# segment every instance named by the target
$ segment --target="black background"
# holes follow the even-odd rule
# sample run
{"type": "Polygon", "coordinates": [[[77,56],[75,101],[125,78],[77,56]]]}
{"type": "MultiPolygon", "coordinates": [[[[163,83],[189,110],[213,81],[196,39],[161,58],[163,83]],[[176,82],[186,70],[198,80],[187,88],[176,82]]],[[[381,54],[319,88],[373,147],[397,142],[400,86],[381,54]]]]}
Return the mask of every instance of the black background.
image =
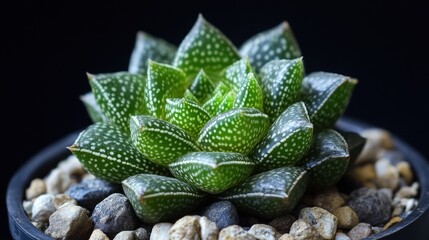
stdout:
{"type": "MultiPolygon", "coordinates": [[[[254,34],[277,25],[284,20],[288,20],[300,44],[307,72],[321,70],[335,72],[355,77],[360,80],[346,114],[389,130],[411,144],[425,155],[429,157],[429,150],[426,138],[429,109],[428,104],[428,51],[429,9],[421,2],[363,1],[334,3],[325,1],[313,3],[298,1],[282,1],[282,4],[264,0],[252,6],[248,1],[231,1],[213,4],[159,1],[120,2],[112,3],[103,2],[79,4],[75,1],[16,1],[14,6],[3,8],[2,23],[2,40],[6,40],[4,57],[6,64],[1,79],[2,132],[6,132],[6,146],[2,150],[2,193],[9,178],[22,163],[42,148],[68,133],[86,127],[90,122],[78,96],[90,90],[84,72],[99,73],[126,70],[136,31],[143,30],[177,45],[191,28],[200,11],[206,19],[222,30],[237,46],[254,34]]],[[[2,202],[2,223],[6,215],[2,202]]]]}

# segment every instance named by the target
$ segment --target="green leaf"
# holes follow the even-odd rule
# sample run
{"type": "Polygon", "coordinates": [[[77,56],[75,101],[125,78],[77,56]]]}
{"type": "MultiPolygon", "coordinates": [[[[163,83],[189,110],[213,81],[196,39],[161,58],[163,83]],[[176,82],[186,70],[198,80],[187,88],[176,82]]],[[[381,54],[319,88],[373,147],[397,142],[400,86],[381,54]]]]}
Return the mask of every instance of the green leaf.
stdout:
{"type": "Polygon", "coordinates": [[[240,49],[240,54],[249,58],[249,61],[256,71],[258,71],[267,63],[273,60],[282,59],[292,59],[296,58],[301,57],[301,52],[299,48],[298,44],[290,27],[287,22],[284,22],[279,25],[273,28],[258,34],[254,36],[245,42],[240,49]]]}
{"type": "Polygon", "coordinates": [[[208,73],[218,72],[239,59],[240,57],[236,48],[218,29],[209,23],[200,14],[198,19],[192,29],[188,34],[180,45],[173,63],[174,66],[180,68],[189,76],[195,75],[202,69],[208,73]]]}
{"type": "Polygon", "coordinates": [[[200,131],[204,126],[211,118],[210,114],[205,111],[204,109],[194,102],[186,99],[176,99],[167,99],[166,112],[166,120],[182,129],[187,133],[193,138],[196,139],[200,131]]]}
{"type": "Polygon", "coordinates": [[[144,223],[153,224],[166,221],[171,221],[178,217],[188,214],[199,205],[203,202],[205,196],[197,189],[183,182],[173,178],[148,174],[139,174],[128,178],[122,182],[124,192],[130,201],[136,214],[144,223]]]}
{"type": "Polygon", "coordinates": [[[261,70],[261,85],[264,95],[264,104],[265,112],[269,115],[271,120],[273,121],[289,106],[293,103],[297,102],[299,99],[303,74],[303,66],[302,57],[297,59],[289,60],[274,60],[266,64],[261,70]]]}
{"type": "Polygon", "coordinates": [[[236,99],[234,103],[234,108],[244,107],[253,108],[257,109],[261,111],[263,110],[263,93],[261,88],[253,73],[249,73],[247,77],[245,82],[243,82],[243,85],[239,88],[236,99]]]}
{"type": "Polygon", "coordinates": [[[214,95],[208,100],[203,104],[203,109],[205,109],[211,116],[215,116],[218,109],[224,98],[221,92],[222,91],[216,91],[214,95]]]}
{"type": "Polygon", "coordinates": [[[165,166],[176,160],[180,156],[193,151],[199,151],[199,149],[192,138],[184,131],[178,127],[166,121],[147,116],[142,115],[140,116],[133,116],[130,121],[131,139],[133,143],[142,154],[150,160],[160,165],[165,166]]]}
{"type": "Polygon", "coordinates": [[[225,69],[222,74],[224,82],[228,84],[230,86],[238,90],[242,87],[243,83],[246,82],[249,74],[254,72],[247,58],[242,58],[241,60],[237,61],[225,69]]]}
{"type": "Polygon", "coordinates": [[[350,155],[350,157],[349,166],[353,164],[356,160],[362,151],[366,143],[366,138],[362,137],[360,134],[353,132],[340,132],[340,133],[343,137],[347,143],[350,155]]]}
{"type": "Polygon", "coordinates": [[[129,73],[137,73],[146,74],[148,65],[148,60],[152,60],[161,63],[166,63],[170,64],[173,60],[176,52],[176,47],[162,39],[156,38],[145,32],[139,31],[137,34],[136,39],[135,46],[132,53],[129,65],[129,73]]]}
{"type": "Polygon", "coordinates": [[[146,85],[144,91],[144,96],[146,103],[147,113],[152,116],[163,119],[165,115],[165,104],[166,98],[182,97],[183,93],[184,93],[187,86],[187,80],[186,76],[183,71],[168,65],[149,61],[148,74],[146,85]]]}
{"type": "Polygon", "coordinates": [[[313,124],[310,122],[307,111],[303,102],[299,102],[292,105],[285,110],[272,125],[267,134],[252,151],[250,155],[257,162],[257,171],[260,172],[280,167],[295,165],[307,152],[311,146],[313,135],[313,124]]]}
{"type": "Polygon", "coordinates": [[[222,96],[224,96],[230,92],[232,90],[231,87],[230,87],[224,83],[223,82],[219,82],[216,86],[216,89],[215,87],[214,92],[219,92],[217,91],[221,92],[222,96]]]}
{"type": "Polygon", "coordinates": [[[233,108],[235,100],[236,100],[236,92],[233,90],[232,90],[226,94],[223,98],[223,99],[218,108],[215,115],[217,115],[224,112],[231,110],[233,108]]]}
{"type": "Polygon", "coordinates": [[[130,176],[141,173],[150,173],[168,175],[168,169],[162,167],[153,163],[144,157],[132,144],[126,135],[116,127],[107,123],[98,122],[92,125],[80,133],[74,144],[68,148],[79,160],[87,171],[99,178],[114,182],[120,182],[130,176]]]}
{"type": "Polygon", "coordinates": [[[305,77],[302,84],[302,91],[301,96],[307,107],[312,123],[318,128],[324,128],[331,127],[344,112],[348,104],[354,88],[357,83],[357,80],[346,76],[332,73],[320,72],[316,72],[305,77]]]}
{"type": "Polygon", "coordinates": [[[212,82],[212,81],[206,73],[201,69],[193,81],[189,88],[189,89],[195,96],[199,101],[203,101],[208,98],[207,97],[211,95],[215,88],[212,82]]]}
{"type": "Polygon", "coordinates": [[[94,123],[99,122],[108,122],[107,118],[106,117],[102,112],[100,108],[97,104],[93,93],[91,92],[88,93],[80,96],[80,100],[83,102],[86,109],[90,118],[94,123]]]}
{"type": "Polygon", "coordinates": [[[312,145],[308,154],[303,160],[303,164],[302,167],[308,171],[310,175],[310,181],[309,186],[313,189],[322,189],[333,185],[339,181],[347,169],[350,157],[347,144],[343,137],[337,132],[331,129],[326,130],[322,130],[315,135],[312,145]]]}
{"type": "Polygon", "coordinates": [[[204,150],[208,151],[231,152],[236,152],[246,154],[256,145],[266,132],[270,123],[267,115],[255,109],[247,108],[237,108],[218,115],[207,123],[201,131],[197,141],[204,150]]]}
{"type": "Polygon", "coordinates": [[[240,182],[251,174],[255,165],[247,156],[239,153],[215,152],[194,152],[192,153],[188,153],[169,165],[171,173],[177,178],[199,189],[209,193],[216,194],[224,191],[240,182]]]}
{"type": "Polygon", "coordinates": [[[187,89],[186,89],[183,95],[183,98],[189,100],[198,104],[199,104],[199,100],[187,89]]]}
{"type": "Polygon", "coordinates": [[[253,215],[269,219],[284,215],[292,211],[304,193],[308,183],[308,177],[306,171],[301,168],[293,166],[278,168],[266,172],[251,176],[236,186],[222,193],[219,197],[221,199],[231,201],[239,210],[247,213],[253,215]]]}
{"type": "Polygon", "coordinates": [[[89,74],[88,75],[89,82],[98,105],[109,121],[117,126],[125,133],[129,134],[129,118],[133,115],[141,114],[145,111],[144,94],[144,88],[145,80],[142,75],[134,74],[130,74],[126,72],[117,72],[119,73],[93,75],[89,74]]]}

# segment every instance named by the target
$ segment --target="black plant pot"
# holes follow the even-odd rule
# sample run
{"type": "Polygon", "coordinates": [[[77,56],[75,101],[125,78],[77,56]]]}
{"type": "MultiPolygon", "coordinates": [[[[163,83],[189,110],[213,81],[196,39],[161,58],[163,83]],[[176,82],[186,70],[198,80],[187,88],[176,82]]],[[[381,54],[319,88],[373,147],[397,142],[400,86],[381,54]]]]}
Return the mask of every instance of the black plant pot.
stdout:
{"type": "MultiPolygon", "coordinates": [[[[9,184],[7,194],[7,206],[10,231],[14,239],[19,239],[23,240],[32,239],[51,239],[42,232],[31,224],[25,213],[22,206],[25,190],[33,178],[46,176],[57,164],[60,161],[67,157],[70,153],[65,147],[71,145],[77,137],[78,133],[74,133],[67,136],[56,143],[48,147],[36,155],[14,175],[9,184]]],[[[399,139],[395,138],[395,142],[398,150],[402,152],[411,165],[413,169],[417,179],[421,186],[420,191],[419,205],[408,217],[396,225],[383,232],[371,236],[365,239],[418,239],[429,240],[429,232],[427,228],[429,225],[429,165],[421,155],[405,143],[399,139]]],[[[371,126],[350,119],[344,118],[337,123],[337,127],[342,130],[353,131],[360,131],[371,126]]]]}

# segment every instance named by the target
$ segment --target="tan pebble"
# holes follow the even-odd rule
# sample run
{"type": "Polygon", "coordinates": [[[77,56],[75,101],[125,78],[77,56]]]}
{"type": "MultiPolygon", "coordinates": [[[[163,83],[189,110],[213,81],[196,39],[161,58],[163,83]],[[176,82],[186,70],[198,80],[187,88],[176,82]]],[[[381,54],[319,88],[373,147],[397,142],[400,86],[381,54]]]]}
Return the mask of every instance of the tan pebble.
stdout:
{"type": "Polygon", "coordinates": [[[173,225],[173,224],[163,222],[165,223],[158,223],[153,226],[150,236],[150,240],[169,240],[169,231],[173,225]]]}
{"type": "Polygon", "coordinates": [[[72,175],[80,177],[86,173],[86,171],[83,167],[79,160],[78,160],[76,156],[72,155],[70,155],[66,160],[62,161],[58,164],[57,168],[61,170],[65,173],[69,175],[72,175]]]}
{"type": "Polygon", "coordinates": [[[198,216],[185,216],[175,222],[173,226],[169,229],[169,238],[170,240],[181,239],[198,239],[200,234],[200,227],[199,223],[200,217],[198,216]]]}
{"type": "Polygon", "coordinates": [[[302,219],[299,219],[293,223],[290,231],[289,234],[293,236],[293,239],[298,240],[323,240],[324,238],[320,235],[316,229],[302,219]]]}
{"type": "Polygon", "coordinates": [[[323,208],[332,213],[332,211],[344,205],[345,201],[338,191],[330,191],[326,192],[320,193],[314,196],[313,201],[313,205],[319,207],[323,208]]]}
{"type": "Polygon", "coordinates": [[[62,206],[62,205],[66,203],[70,203],[74,205],[78,205],[77,204],[76,200],[72,198],[66,194],[59,194],[54,196],[53,203],[56,209],[57,209],[62,206]]]}
{"type": "Polygon", "coordinates": [[[407,184],[411,184],[414,178],[414,175],[412,170],[408,162],[402,161],[397,164],[396,167],[401,177],[404,179],[407,184]]]}
{"type": "Polygon", "coordinates": [[[204,216],[199,219],[200,231],[201,238],[205,240],[217,240],[218,238],[219,231],[217,227],[216,223],[213,222],[206,217],[205,218],[204,216]]]}
{"type": "Polygon", "coordinates": [[[399,183],[399,173],[395,166],[394,166],[386,159],[379,159],[375,164],[375,168],[377,177],[376,184],[381,188],[388,188],[392,190],[394,190],[398,187],[399,183]]]}
{"type": "Polygon", "coordinates": [[[359,219],[357,215],[354,210],[347,206],[345,206],[334,210],[333,213],[338,219],[338,228],[343,229],[351,229],[359,223],[359,219]]]}
{"type": "Polygon", "coordinates": [[[277,240],[295,240],[295,238],[291,235],[287,233],[285,234],[284,234],[277,240]]]}
{"type": "Polygon", "coordinates": [[[357,164],[369,161],[374,161],[377,159],[377,155],[381,150],[386,149],[394,149],[394,143],[392,138],[389,132],[385,131],[386,130],[371,128],[373,129],[366,129],[359,134],[367,139],[366,143],[361,153],[354,164],[357,164]]]}
{"type": "Polygon", "coordinates": [[[276,229],[271,226],[263,224],[255,224],[249,229],[248,233],[252,235],[259,240],[275,240],[279,238],[280,238],[281,234],[280,233],[276,231],[276,229]]]}
{"type": "Polygon", "coordinates": [[[53,194],[57,194],[65,192],[65,191],[71,184],[75,182],[75,180],[71,178],[70,174],[65,173],[60,169],[56,168],[58,169],[53,169],[50,173],[45,179],[46,183],[46,189],[47,193],[53,194]]]}
{"type": "Polygon", "coordinates": [[[402,218],[398,216],[397,216],[393,218],[383,226],[384,231],[385,230],[400,222],[401,220],[402,222],[402,218]]]}
{"type": "Polygon", "coordinates": [[[252,235],[250,234],[241,227],[237,225],[232,225],[225,228],[224,228],[220,231],[218,240],[256,240],[256,238],[252,235]]]}
{"type": "Polygon", "coordinates": [[[360,131],[360,135],[366,138],[368,139],[366,140],[375,140],[380,142],[382,148],[390,150],[395,148],[394,140],[389,132],[383,129],[371,128],[372,129],[367,129],[361,132],[360,131]]]}
{"type": "Polygon", "coordinates": [[[373,234],[373,232],[371,228],[371,225],[367,223],[360,223],[357,225],[348,232],[348,236],[353,240],[360,240],[365,238],[372,234],[373,234]]]}
{"type": "Polygon", "coordinates": [[[404,206],[403,206],[399,204],[395,205],[394,206],[392,212],[391,217],[395,217],[401,215],[404,211],[404,206]]]}
{"type": "Polygon", "coordinates": [[[337,217],[326,210],[322,208],[316,207],[311,208],[307,207],[300,210],[299,218],[303,220],[312,226],[322,237],[326,239],[330,239],[334,238],[337,228],[338,221],[337,217]]]}
{"type": "Polygon", "coordinates": [[[45,193],[46,193],[46,187],[45,183],[42,179],[38,178],[31,180],[30,186],[26,189],[26,198],[29,200],[33,199],[45,193]]]}
{"type": "Polygon", "coordinates": [[[376,174],[374,164],[372,163],[369,163],[361,165],[355,166],[349,170],[348,175],[351,178],[357,183],[363,186],[366,183],[370,182],[374,182],[376,178],[376,174]]]}
{"type": "Polygon", "coordinates": [[[406,186],[402,187],[396,192],[395,197],[396,198],[409,198],[417,196],[418,192],[419,184],[418,182],[414,182],[411,186],[406,186]]]}
{"type": "Polygon", "coordinates": [[[109,240],[108,236],[99,229],[95,229],[90,236],[89,240],[109,240]]]}

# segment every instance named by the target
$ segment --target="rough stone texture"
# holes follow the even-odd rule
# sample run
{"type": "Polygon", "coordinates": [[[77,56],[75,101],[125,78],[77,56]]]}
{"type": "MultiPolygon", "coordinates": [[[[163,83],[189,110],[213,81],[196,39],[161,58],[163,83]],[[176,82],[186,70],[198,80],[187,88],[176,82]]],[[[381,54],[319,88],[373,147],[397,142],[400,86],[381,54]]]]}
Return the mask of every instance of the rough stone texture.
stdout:
{"type": "Polygon", "coordinates": [[[113,239],[114,240],[137,240],[137,237],[134,231],[122,231],[116,235],[113,239]]]}
{"type": "Polygon", "coordinates": [[[345,207],[341,207],[333,211],[333,214],[337,217],[338,221],[338,223],[337,227],[341,229],[350,229],[357,225],[359,223],[359,219],[357,215],[352,208],[351,208],[347,206],[343,206],[345,207]]]}
{"type": "Polygon", "coordinates": [[[26,195],[26,199],[30,200],[39,196],[46,193],[46,187],[45,183],[42,179],[36,178],[31,181],[30,186],[26,189],[25,193],[26,195]]]}
{"type": "Polygon", "coordinates": [[[220,201],[212,204],[205,209],[202,215],[206,217],[210,220],[216,223],[217,227],[220,229],[233,225],[239,224],[239,219],[238,214],[236,209],[232,203],[228,201],[220,201]]]}
{"type": "Polygon", "coordinates": [[[139,227],[141,228],[139,228],[135,230],[135,234],[138,240],[148,240],[149,238],[149,234],[145,228],[139,227]]]}
{"type": "Polygon", "coordinates": [[[299,219],[293,223],[290,230],[289,234],[292,235],[295,240],[323,240],[323,237],[319,234],[315,228],[314,228],[309,224],[303,220],[299,219]]]}
{"type": "Polygon", "coordinates": [[[385,230],[381,227],[371,227],[373,234],[376,234],[381,232],[385,230]]]}
{"type": "Polygon", "coordinates": [[[409,198],[416,197],[418,193],[419,184],[418,182],[414,182],[411,186],[406,186],[402,187],[396,192],[395,197],[396,198],[409,198]]]}
{"type": "Polygon", "coordinates": [[[173,225],[174,224],[168,223],[158,223],[153,226],[150,236],[150,240],[168,240],[169,238],[169,231],[173,225]]]}
{"type": "Polygon", "coordinates": [[[388,159],[381,159],[377,161],[376,160],[375,167],[377,177],[376,182],[379,187],[384,188],[388,188],[394,190],[398,187],[399,183],[399,173],[396,167],[391,164],[388,159]]]}
{"type": "Polygon", "coordinates": [[[219,240],[257,240],[254,236],[250,234],[241,227],[237,225],[234,225],[230,226],[221,230],[219,234],[219,240]]]}
{"type": "Polygon", "coordinates": [[[89,239],[90,240],[109,240],[109,239],[106,234],[105,234],[99,229],[95,229],[92,233],[89,239]]]}
{"type": "Polygon", "coordinates": [[[414,176],[413,172],[409,163],[405,161],[400,161],[396,166],[396,167],[398,171],[400,176],[404,179],[407,184],[411,184],[414,178],[414,176]]]}
{"type": "Polygon", "coordinates": [[[54,194],[64,193],[66,190],[74,181],[72,180],[70,175],[57,168],[52,170],[45,180],[47,193],[54,194]]]}
{"type": "Polygon", "coordinates": [[[323,208],[332,213],[332,211],[344,205],[345,201],[338,191],[332,190],[324,192],[318,194],[314,196],[313,201],[313,205],[319,207],[323,208]]]}
{"type": "Polygon", "coordinates": [[[206,240],[217,240],[218,238],[219,231],[217,226],[216,223],[215,223],[211,221],[207,218],[203,216],[199,219],[200,231],[201,239],[206,240]]]}
{"type": "Polygon", "coordinates": [[[24,200],[22,204],[23,206],[23,208],[26,214],[31,218],[33,205],[34,204],[33,201],[28,200],[24,200]]]}
{"type": "Polygon", "coordinates": [[[325,239],[330,239],[334,238],[337,228],[337,217],[332,214],[326,210],[318,207],[311,208],[303,208],[300,213],[299,218],[303,220],[309,224],[325,239]]]}
{"type": "Polygon", "coordinates": [[[79,183],[71,186],[66,192],[69,196],[77,201],[81,206],[86,208],[92,211],[96,205],[104,199],[110,195],[114,193],[118,193],[122,192],[120,184],[110,183],[100,179],[95,178],[93,179],[86,179],[79,183]]]}
{"type": "Polygon", "coordinates": [[[348,238],[348,235],[344,233],[338,232],[337,233],[335,236],[335,240],[351,240],[349,236],[348,238]]]}
{"type": "Polygon", "coordinates": [[[259,240],[275,240],[279,238],[280,238],[281,234],[278,232],[272,227],[268,225],[262,224],[256,224],[252,226],[248,232],[248,233],[252,235],[259,240]]]}
{"type": "Polygon", "coordinates": [[[385,230],[393,226],[402,221],[402,218],[398,216],[396,216],[389,220],[390,221],[386,223],[383,227],[384,231],[385,230]]]}
{"type": "Polygon", "coordinates": [[[348,232],[348,236],[353,240],[360,240],[371,235],[372,233],[371,225],[367,223],[360,223],[357,225],[348,232]]]}
{"type": "Polygon", "coordinates": [[[200,218],[199,216],[185,216],[175,222],[175,224],[170,228],[169,233],[169,239],[171,240],[188,239],[200,239],[200,226],[199,222],[200,218]]]}
{"type": "Polygon", "coordinates": [[[70,203],[76,205],[78,205],[77,204],[76,200],[65,194],[59,194],[54,196],[53,203],[56,209],[57,209],[62,206],[62,205],[66,203],[70,203]]]}
{"type": "Polygon", "coordinates": [[[109,196],[99,203],[95,208],[91,217],[91,218],[95,225],[94,227],[100,229],[107,235],[112,238],[118,233],[122,231],[130,230],[134,230],[139,226],[139,221],[136,216],[129,201],[125,196],[121,194],[116,193],[109,196]]]}
{"type": "Polygon", "coordinates": [[[45,233],[49,236],[56,239],[88,239],[90,235],[93,228],[93,224],[87,215],[86,210],[78,206],[71,204],[66,204],[61,207],[54,213],[53,213],[49,219],[49,226],[46,230],[45,233]]]}
{"type": "Polygon", "coordinates": [[[80,176],[84,175],[86,172],[83,167],[79,160],[74,155],[70,155],[66,160],[62,161],[59,163],[57,168],[69,175],[80,176]]]}
{"type": "Polygon", "coordinates": [[[295,240],[295,238],[291,235],[287,233],[285,234],[284,234],[277,240],[295,240]]]}
{"type": "Polygon", "coordinates": [[[32,220],[38,222],[47,223],[49,219],[49,218],[56,210],[55,205],[54,207],[53,200],[54,196],[51,194],[44,194],[42,195],[41,195],[34,201],[32,209],[32,220]]]}
{"type": "Polygon", "coordinates": [[[283,234],[288,233],[292,225],[296,220],[297,219],[293,216],[291,215],[287,215],[285,216],[284,216],[276,218],[269,222],[268,226],[269,225],[275,228],[279,233],[283,234]]]}
{"type": "Polygon", "coordinates": [[[371,128],[373,129],[366,129],[359,134],[367,139],[366,143],[361,153],[357,159],[355,163],[356,164],[367,161],[375,161],[377,158],[377,154],[383,149],[394,149],[394,143],[392,138],[389,132],[385,131],[386,130],[371,128]]]}
{"type": "Polygon", "coordinates": [[[361,188],[356,190],[351,193],[349,201],[347,205],[353,209],[359,217],[359,221],[368,223],[372,225],[377,225],[385,222],[389,220],[391,213],[391,200],[386,192],[367,188],[361,188]]]}

